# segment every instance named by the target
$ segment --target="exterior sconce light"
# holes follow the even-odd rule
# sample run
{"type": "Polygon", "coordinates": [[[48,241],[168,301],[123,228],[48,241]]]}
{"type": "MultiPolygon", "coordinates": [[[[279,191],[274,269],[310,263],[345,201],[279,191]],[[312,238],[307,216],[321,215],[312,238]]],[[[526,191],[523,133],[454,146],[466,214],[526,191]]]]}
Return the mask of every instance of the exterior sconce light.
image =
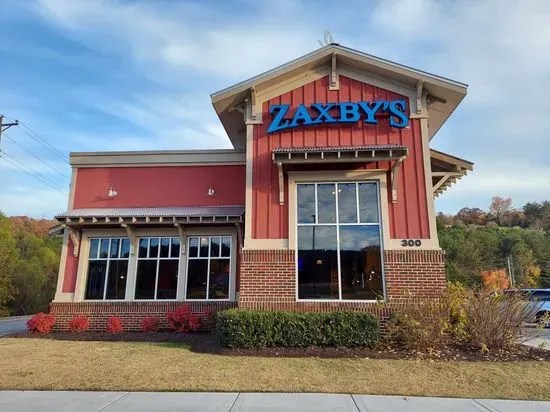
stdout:
{"type": "Polygon", "coordinates": [[[109,188],[107,196],[110,198],[113,198],[117,196],[118,194],[118,193],[112,186],[110,187],[109,188]]]}
{"type": "Polygon", "coordinates": [[[209,187],[207,192],[208,196],[214,196],[216,193],[215,189],[211,187],[209,187]]]}

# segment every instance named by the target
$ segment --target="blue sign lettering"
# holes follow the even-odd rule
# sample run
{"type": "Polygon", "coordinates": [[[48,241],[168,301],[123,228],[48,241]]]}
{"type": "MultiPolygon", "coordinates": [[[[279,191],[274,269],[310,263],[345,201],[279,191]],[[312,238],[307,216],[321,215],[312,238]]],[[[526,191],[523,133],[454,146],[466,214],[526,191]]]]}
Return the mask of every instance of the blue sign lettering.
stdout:
{"type": "Polygon", "coordinates": [[[377,114],[386,113],[389,115],[389,126],[397,128],[404,128],[409,124],[409,119],[406,113],[406,100],[395,100],[393,101],[366,101],[356,102],[328,103],[324,104],[316,103],[312,104],[309,109],[304,104],[300,104],[297,108],[292,119],[285,118],[290,108],[290,104],[271,105],[269,109],[270,114],[273,115],[273,119],[267,130],[267,133],[272,133],[301,126],[306,126],[322,124],[326,123],[330,124],[337,123],[355,123],[359,121],[363,118],[364,123],[369,124],[378,124],[377,114]]]}

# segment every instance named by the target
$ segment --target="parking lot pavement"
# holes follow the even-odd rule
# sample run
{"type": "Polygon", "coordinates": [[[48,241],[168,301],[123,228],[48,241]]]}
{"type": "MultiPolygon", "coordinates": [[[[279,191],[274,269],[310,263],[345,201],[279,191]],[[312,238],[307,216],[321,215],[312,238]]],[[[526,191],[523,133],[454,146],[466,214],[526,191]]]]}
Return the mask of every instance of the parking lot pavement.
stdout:
{"type": "Polygon", "coordinates": [[[541,412],[550,410],[550,402],[440,398],[336,394],[280,393],[204,393],[112,392],[75,392],[17,391],[0,391],[0,410],[26,412],[35,411],[46,412],[53,411],[58,412],[78,410],[84,412],[124,412],[135,411],[160,412],[164,411],[239,412],[265,411],[272,412],[284,411],[289,412],[315,411],[320,412],[330,411],[337,412],[502,412],[520,411],[525,412],[541,412]]]}
{"type": "Polygon", "coordinates": [[[542,329],[530,328],[526,328],[525,331],[526,335],[532,337],[527,341],[523,343],[527,345],[534,347],[541,347],[544,349],[550,350],[550,328],[542,329]]]}
{"type": "Polygon", "coordinates": [[[0,337],[8,335],[14,333],[25,332],[27,329],[27,322],[31,316],[23,316],[19,317],[14,317],[0,318],[0,337]]]}

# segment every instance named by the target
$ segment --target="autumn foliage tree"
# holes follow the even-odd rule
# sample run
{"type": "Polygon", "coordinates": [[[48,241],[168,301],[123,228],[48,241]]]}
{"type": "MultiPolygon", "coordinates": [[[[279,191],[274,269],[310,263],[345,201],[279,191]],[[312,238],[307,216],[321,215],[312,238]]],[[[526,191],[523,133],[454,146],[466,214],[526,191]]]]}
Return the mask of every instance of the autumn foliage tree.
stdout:
{"type": "Polygon", "coordinates": [[[483,271],[480,274],[482,280],[483,286],[486,291],[501,291],[509,288],[510,284],[508,275],[505,269],[496,269],[483,271]]]}

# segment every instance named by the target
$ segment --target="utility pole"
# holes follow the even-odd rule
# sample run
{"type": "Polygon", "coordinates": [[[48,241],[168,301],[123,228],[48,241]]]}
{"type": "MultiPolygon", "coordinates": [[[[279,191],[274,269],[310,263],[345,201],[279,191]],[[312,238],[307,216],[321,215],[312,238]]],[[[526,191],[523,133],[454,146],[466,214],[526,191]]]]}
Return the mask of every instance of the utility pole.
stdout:
{"type": "MultiPolygon", "coordinates": [[[[5,116],[0,114],[0,145],[1,143],[2,132],[6,131],[8,129],[12,126],[16,126],[19,124],[18,120],[13,121],[15,122],[7,123],[3,123],[4,117],[5,116]]],[[[1,146],[0,149],[1,151],[1,146]]]]}
{"type": "Polygon", "coordinates": [[[512,270],[511,258],[509,255],[507,258],[508,272],[510,280],[510,286],[513,287],[515,286],[515,282],[512,270]]]}

